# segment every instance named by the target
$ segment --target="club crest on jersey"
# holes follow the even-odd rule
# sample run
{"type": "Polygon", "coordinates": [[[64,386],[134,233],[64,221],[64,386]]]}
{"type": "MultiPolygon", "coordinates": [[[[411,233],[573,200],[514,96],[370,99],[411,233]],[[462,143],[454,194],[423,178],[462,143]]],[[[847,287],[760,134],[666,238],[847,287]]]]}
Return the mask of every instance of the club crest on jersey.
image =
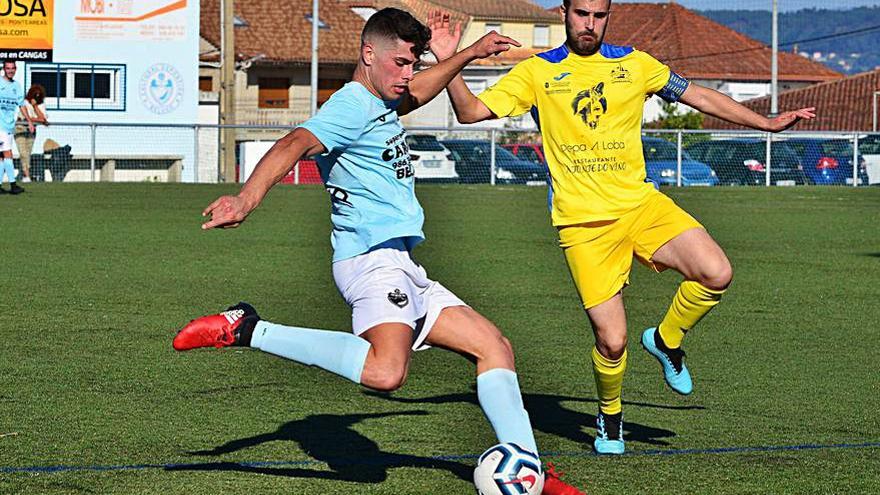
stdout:
{"type": "Polygon", "coordinates": [[[632,77],[629,71],[623,67],[623,65],[619,63],[611,72],[612,84],[623,83],[632,83],[632,77]]]}
{"type": "Polygon", "coordinates": [[[599,119],[607,112],[607,101],[604,95],[604,82],[600,82],[592,88],[579,92],[572,101],[572,109],[574,114],[580,116],[583,122],[593,130],[597,128],[599,119]]]}
{"type": "Polygon", "coordinates": [[[408,296],[399,289],[395,289],[394,291],[388,293],[387,298],[388,296],[389,301],[400,308],[404,308],[408,303],[408,296]]]}

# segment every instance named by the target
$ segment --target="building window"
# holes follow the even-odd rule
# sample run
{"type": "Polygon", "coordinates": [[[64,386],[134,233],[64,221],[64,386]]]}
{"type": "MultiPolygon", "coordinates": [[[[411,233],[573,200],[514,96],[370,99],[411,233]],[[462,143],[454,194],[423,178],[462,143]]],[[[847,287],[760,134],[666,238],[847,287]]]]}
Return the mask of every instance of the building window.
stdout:
{"type": "Polygon", "coordinates": [[[270,77],[258,78],[258,107],[269,109],[285,109],[289,108],[289,94],[290,82],[288,78],[270,77]]]}
{"type": "Polygon", "coordinates": [[[46,90],[46,105],[48,110],[92,110],[125,111],[125,66],[109,64],[27,64],[26,85],[41,84],[46,90]]]}
{"type": "Polygon", "coordinates": [[[533,35],[533,47],[550,47],[550,25],[535,25],[533,35]]]}
{"type": "Polygon", "coordinates": [[[485,28],[485,33],[491,33],[489,32],[494,31],[499,34],[503,34],[502,31],[502,25],[499,23],[486,23],[485,28]]]}
{"type": "Polygon", "coordinates": [[[199,90],[203,92],[213,92],[213,76],[199,76],[199,90]]]}
{"type": "Polygon", "coordinates": [[[345,85],[347,81],[340,79],[319,79],[318,84],[318,89],[317,100],[319,107],[330,98],[330,96],[345,85]]]}

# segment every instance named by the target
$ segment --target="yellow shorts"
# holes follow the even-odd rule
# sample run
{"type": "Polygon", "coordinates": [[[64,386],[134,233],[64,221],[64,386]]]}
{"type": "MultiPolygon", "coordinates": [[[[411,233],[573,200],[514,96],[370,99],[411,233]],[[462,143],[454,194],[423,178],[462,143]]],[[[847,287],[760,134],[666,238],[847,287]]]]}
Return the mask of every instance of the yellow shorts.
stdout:
{"type": "Polygon", "coordinates": [[[652,255],[666,243],[683,232],[695,228],[702,228],[701,224],[661,192],[653,192],[643,204],[617,219],[558,227],[560,241],[573,279],[585,308],[591,308],[610,299],[628,284],[633,256],[647,266],[659,272],[666,268],[652,262],[652,255]]]}

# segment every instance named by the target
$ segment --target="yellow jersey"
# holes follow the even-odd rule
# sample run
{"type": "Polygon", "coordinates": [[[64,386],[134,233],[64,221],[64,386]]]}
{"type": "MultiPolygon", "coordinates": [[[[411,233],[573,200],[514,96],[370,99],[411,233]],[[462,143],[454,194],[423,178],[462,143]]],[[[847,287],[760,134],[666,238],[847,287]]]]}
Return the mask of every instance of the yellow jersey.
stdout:
{"type": "Polygon", "coordinates": [[[542,134],[544,151],[551,175],[553,224],[558,226],[618,218],[642,203],[654,187],[647,182],[641,140],[641,126],[644,103],[650,95],[657,94],[668,101],[677,101],[689,83],[648,54],[628,47],[603,44],[598,52],[589,56],[580,56],[569,51],[566,45],[534,56],[521,62],[477,97],[498,117],[519,115],[530,111],[542,134]]]}

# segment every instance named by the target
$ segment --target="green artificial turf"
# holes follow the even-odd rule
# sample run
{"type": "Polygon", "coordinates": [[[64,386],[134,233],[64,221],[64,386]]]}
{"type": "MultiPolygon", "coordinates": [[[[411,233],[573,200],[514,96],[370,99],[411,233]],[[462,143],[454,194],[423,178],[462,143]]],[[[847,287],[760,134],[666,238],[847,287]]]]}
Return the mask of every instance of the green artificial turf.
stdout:
{"type": "MultiPolygon", "coordinates": [[[[175,331],[192,318],[217,311],[242,299],[253,303],[265,319],[291,325],[349,331],[351,314],[335,289],[330,272],[329,202],[322,188],[278,186],[239,230],[200,232],[201,210],[218,195],[237,191],[235,186],[136,184],[31,184],[25,195],[0,197],[0,494],[207,494],[226,493],[405,494],[473,493],[469,477],[477,455],[495,442],[475,398],[473,365],[456,355],[436,349],[415,354],[406,386],[392,394],[373,394],[333,375],[251,350],[229,349],[175,353],[170,346],[175,331]]],[[[640,332],[661,319],[680,279],[675,273],[656,275],[637,265],[625,295],[629,315],[630,355],[624,390],[627,456],[603,459],[590,454],[597,400],[588,356],[593,340],[548,219],[545,188],[419,185],[417,190],[426,211],[427,241],[414,253],[429,273],[498,325],[514,344],[522,389],[543,455],[567,473],[566,479],[593,494],[724,493],[879,493],[880,484],[880,188],[754,188],[674,189],[665,191],[702,222],[724,248],[735,267],[734,283],[722,302],[684,341],[696,389],[690,397],[678,397],[664,385],[658,364],[637,345],[640,332]]]]}

